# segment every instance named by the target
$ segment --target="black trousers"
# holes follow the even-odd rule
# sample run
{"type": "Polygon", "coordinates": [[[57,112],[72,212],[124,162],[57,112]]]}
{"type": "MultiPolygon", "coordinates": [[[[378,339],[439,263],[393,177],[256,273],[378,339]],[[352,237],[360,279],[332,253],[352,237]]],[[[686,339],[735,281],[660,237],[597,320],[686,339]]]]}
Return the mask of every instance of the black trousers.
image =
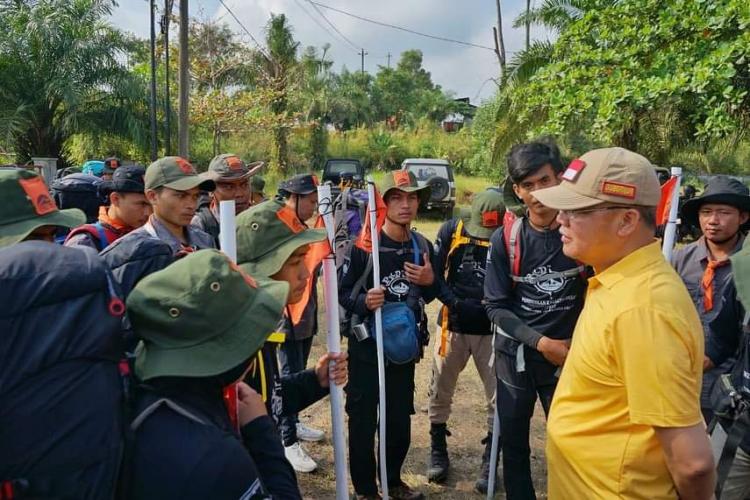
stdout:
{"type": "MultiPolygon", "coordinates": [[[[281,375],[285,376],[305,370],[307,364],[311,349],[313,338],[312,336],[305,339],[297,340],[289,338],[281,345],[278,351],[279,362],[281,369],[281,375]]],[[[298,421],[298,414],[283,416],[280,419],[280,432],[284,446],[290,446],[298,441],[297,434],[296,425],[298,421]]]]}
{"type": "Polygon", "coordinates": [[[538,361],[527,358],[524,372],[517,372],[515,357],[496,351],[497,400],[496,405],[500,420],[502,435],[502,450],[504,485],[507,500],[532,500],[536,498],[531,476],[529,435],[530,431],[530,423],[538,396],[541,401],[546,416],[548,414],[554,392],[558,379],[556,375],[557,367],[545,361],[538,361]]]}
{"type": "MultiPolygon", "coordinates": [[[[370,339],[361,342],[351,339],[349,350],[349,380],[345,390],[347,395],[346,409],[349,419],[348,423],[350,474],[356,493],[362,495],[373,495],[377,493],[376,474],[376,456],[378,452],[375,446],[375,435],[378,428],[378,402],[379,398],[378,373],[374,342],[370,339]]],[[[411,416],[414,412],[414,380],[415,366],[413,362],[402,365],[389,364],[386,360],[386,466],[388,486],[392,487],[401,484],[401,469],[410,446],[411,432],[411,416]]]]}

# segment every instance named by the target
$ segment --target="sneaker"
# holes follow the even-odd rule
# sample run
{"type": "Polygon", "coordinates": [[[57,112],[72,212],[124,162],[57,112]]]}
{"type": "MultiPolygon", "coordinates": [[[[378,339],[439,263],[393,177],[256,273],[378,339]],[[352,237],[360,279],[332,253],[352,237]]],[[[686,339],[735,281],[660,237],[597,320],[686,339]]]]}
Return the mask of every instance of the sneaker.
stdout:
{"type": "Polygon", "coordinates": [[[309,473],[315,471],[317,467],[316,463],[307,453],[300,443],[296,441],[293,445],[285,447],[285,456],[292,466],[295,471],[302,473],[309,473]]]}
{"type": "Polygon", "coordinates": [[[296,426],[297,438],[303,441],[314,442],[321,441],[325,436],[325,432],[321,430],[309,427],[301,423],[297,423],[296,426]]]}

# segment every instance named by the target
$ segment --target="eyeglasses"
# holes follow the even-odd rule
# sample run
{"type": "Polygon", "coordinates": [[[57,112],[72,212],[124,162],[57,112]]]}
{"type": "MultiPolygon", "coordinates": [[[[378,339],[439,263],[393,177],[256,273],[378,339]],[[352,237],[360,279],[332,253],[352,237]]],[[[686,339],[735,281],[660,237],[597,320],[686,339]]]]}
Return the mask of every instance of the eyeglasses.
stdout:
{"type": "Polygon", "coordinates": [[[570,220],[576,220],[581,218],[581,217],[594,212],[606,210],[623,209],[630,209],[634,207],[630,206],[606,206],[604,207],[597,207],[584,209],[574,210],[559,210],[558,214],[561,216],[570,220]]]}

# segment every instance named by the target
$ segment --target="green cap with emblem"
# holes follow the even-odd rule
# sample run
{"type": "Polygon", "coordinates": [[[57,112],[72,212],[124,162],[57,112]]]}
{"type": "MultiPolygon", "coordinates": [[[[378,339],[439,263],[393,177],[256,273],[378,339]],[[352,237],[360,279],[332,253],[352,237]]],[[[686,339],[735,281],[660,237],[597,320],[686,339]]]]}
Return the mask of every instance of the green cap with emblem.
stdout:
{"type": "Polygon", "coordinates": [[[427,184],[420,187],[415,175],[411,172],[406,170],[393,170],[395,171],[387,172],[380,186],[380,193],[384,201],[391,190],[398,190],[409,193],[414,192],[418,193],[421,205],[425,204],[430,197],[431,189],[427,184]]]}
{"type": "Polygon", "coordinates": [[[134,330],[142,340],[136,351],[135,371],[142,380],[166,376],[193,377],[206,377],[220,374],[238,366],[257,352],[278,324],[286,304],[289,288],[286,282],[253,278],[231,262],[227,256],[216,250],[200,250],[181,259],[162,270],[149,275],[140,281],[127,298],[127,311],[134,330]]]}
{"type": "Polygon", "coordinates": [[[159,159],[150,164],[146,170],[144,178],[146,190],[152,190],[161,187],[165,187],[180,191],[186,191],[198,187],[202,190],[211,191],[215,190],[215,184],[213,180],[205,178],[199,175],[191,164],[186,160],[180,157],[174,156],[167,156],[159,159]]]}
{"type": "Polygon", "coordinates": [[[300,247],[325,240],[327,236],[326,229],[310,229],[300,222],[294,211],[281,200],[273,199],[259,204],[239,214],[236,219],[237,231],[237,259],[242,269],[255,276],[269,277],[279,272],[289,257],[300,247]]]}
{"type": "Polygon", "coordinates": [[[471,214],[465,224],[467,232],[473,237],[483,239],[489,239],[496,229],[502,225],[505,212],[505,206],[503,202],[503,195],[495,189],[489,189],[475,194],[471,207],[471,214]]]}
{"type": "Polygon", "coordinates": [[[10,246],[23,240],[36,229],[43,226],[58,226],[66,228],[73,228],[81,225],[86,222],[85,214],[80,210],[75,208],[62,210],[58,209],[42,177],[32,171],[21,169],[0,170],[0,229],[0,247],[10,246]]]}

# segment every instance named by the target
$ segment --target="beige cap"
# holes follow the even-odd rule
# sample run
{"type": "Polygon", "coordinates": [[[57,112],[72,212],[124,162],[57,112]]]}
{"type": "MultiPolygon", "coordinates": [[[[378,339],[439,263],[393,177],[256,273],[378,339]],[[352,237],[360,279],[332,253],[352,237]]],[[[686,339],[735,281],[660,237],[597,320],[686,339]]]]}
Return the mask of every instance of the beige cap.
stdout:
{"type": "Polygon", "coordinates": [[[562,176],[563,180],[559,185],[533,192],[533,196],[544,205],[559,210],[573,210],[586,208],[605,203],[653,207],[658,205],[661,194],[660,185],[653,166],[645,157],[623,148],[616,147],[592,150],[572,161],[562,176]]]}

